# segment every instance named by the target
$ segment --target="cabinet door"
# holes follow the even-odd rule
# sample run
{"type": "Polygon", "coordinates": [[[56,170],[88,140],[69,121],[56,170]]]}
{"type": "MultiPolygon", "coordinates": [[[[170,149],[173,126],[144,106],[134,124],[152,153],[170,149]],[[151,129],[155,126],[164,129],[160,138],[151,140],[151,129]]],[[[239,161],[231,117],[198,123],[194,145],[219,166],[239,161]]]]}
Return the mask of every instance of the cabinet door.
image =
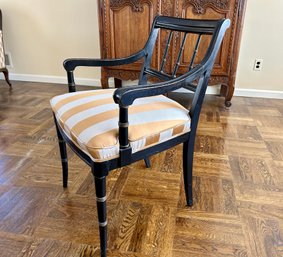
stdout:
{"type": "MultiPolygon", "coordinates": [[[[237,8],[234,7],[239,2],[235,0],[184,0],[179,2],[178,10],[179,16],[184,18],[201,19],[214,19],[229,18],[231,21],[231,26],[226,33],[218,55],[216,59],[212,75],[228,76],[229,70],[232,53],[234,24],[233,20],[235,20],[237,16],[237,8]]],[[[191,58],[193,54],[194,47],[197,41],[197,36],[191,36],[187,38],[187,39],[184,51],[179,70],[179,73],[182,73],[188,70],[189,63],[191,58]]],[[[209,35],[202,36],[197,55],[196,54],[195,64],[199,63],[202,59],[204,55],[211,38],[209,35]]],[[[178,34],[176,39],[176,43],[179,47],[183,35],[178,34]]],[[[177,52],[174,52],[174,57],[176,61],[177,52]]]]}
{"type": "MultiPolygon", "coordinates": [[[[103,36],[103,42],[101,42],[102,58],[116,58],[125,57],[137,52],[143,48],[148,38],[152,23],[156,15],[160,14],[160,5],[159,1],[153,0],[106,0],[104,1],[100,1],[100,10],[104,11],[99,15],[104,17],[100,22],[100,31],[103,36]]],[[[124,65],[120,67],[124,70],[134,70],[139,71],[140,69],[141,61],[131,65],[124,65]]],[[[158,54],[155,52],[152,62],[155,67],[157,64],[158,54]]]]}

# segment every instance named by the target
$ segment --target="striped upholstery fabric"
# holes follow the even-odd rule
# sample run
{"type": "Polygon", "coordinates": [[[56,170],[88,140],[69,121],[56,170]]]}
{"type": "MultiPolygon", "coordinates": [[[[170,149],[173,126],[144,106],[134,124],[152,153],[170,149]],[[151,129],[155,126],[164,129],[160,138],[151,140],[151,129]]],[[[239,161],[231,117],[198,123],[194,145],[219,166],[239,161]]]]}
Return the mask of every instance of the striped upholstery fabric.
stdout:
{"type": "MultiPolygon", "coordinates": [[[[103,161],[117,157],[119,155],[118,124],[119,109],[118,105],[114,103],[113,98],[114,89],[84,91],[66,94],[54,97],[51,101],[52,108],[59,125],[64,131],[67,136],[83,151],[95,161],[103,161]]],[[[167,140],[183,133],[190,131],[190,120],[187,109],[174,101],[162,95],[138,99],[129,108],[129,141],[133,152],[135,152],[167,140]]]]}
{"type": "Polygon", "coordinates": [[[0,29],[0,69],[3,68],[5,68],[5,59],[4,54],[3,39],[2,32],[0,29]]]}

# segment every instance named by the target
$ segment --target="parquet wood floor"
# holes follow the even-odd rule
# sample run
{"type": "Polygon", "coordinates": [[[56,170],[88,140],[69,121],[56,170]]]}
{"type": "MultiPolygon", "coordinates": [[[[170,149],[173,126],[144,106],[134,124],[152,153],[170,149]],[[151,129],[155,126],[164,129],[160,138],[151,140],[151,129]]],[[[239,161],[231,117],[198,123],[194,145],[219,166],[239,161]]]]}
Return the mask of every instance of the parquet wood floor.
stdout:
{"type": "MultiPolygon", "coordinates": [[[[179,146],[151,158],[152,165],[151,169],[146,169],[142,161],[131,166],[113,171],[108,177],[109,257],[188,257],[224,256],[251,257],[283,257],[283,100],[234,97],[232,106],[229,110],[223,106],[223,99],[215,96],[207,96],[203,107],[197,136],[194,172],[194,206],[190,208],[185,206],[181,169],[182,146],[179,146]]],[[[93,181],[88,167],[69,151],[70,180],[68,189],[63,191],[61,179],[61,167],[52,115],[49,105],[49,99],[53,96],[67,91],[66,86],[53,84],[14,82],[14,89],[10,92],[4,81],[0,81],[0,257],[82,257],[99,256],[99,244],[93,181]]],[[[179,94],[170,94],[182,103],[187,104],[185,97],[179,94]]]]}

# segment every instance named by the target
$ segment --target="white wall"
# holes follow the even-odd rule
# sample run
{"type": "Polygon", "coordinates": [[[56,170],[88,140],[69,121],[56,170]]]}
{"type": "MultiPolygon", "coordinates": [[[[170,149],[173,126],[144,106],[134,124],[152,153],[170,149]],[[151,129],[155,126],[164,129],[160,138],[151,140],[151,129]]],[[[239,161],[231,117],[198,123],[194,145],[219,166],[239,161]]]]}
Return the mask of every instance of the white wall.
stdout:
{"type": "Polygon", "coordinates": [[[274,90],[283,91],[283,49],[282,45],[283,39],[283,15],[282,17],[283,4],[283,0],[274,0],[270,1],[262,0],[247,0],[247,7],[242,37],[240,53],[236,83],[236,87],[241,88],[253,89],[274,90]],[[253,71],[254,60],[257,58],[263,59],[262,71],[253,71]]]}
{"type": "MultiPolygon", "coordinates": [[[[68,57],[100,57],[99,36],[97,12],[97,0],[0,0],[0,5],[4,18],[4,38],[6,51],[11,53],[14,67],[9,71],[13,74],[25,74],[66,77],[62,66],[63,60],[68,57]]],[[[236,84],[236,88],[259,89],[283,91],[282,83],[283,79],[283,51],[281,45],[283,41],[283,20],[282,16],[283,0],[268,1],[264,0],[248,0],[242,40],[236,84]],[[259,72],[253,71],[254,58],[264,58],[263,69],[259,72]]],[[[94,70],[79,71],[78,77],[99,79],[100,73],[98,69],[94,70]]]]}
{"type": "MultiPolygon", "coordinates": [[[[11,52],[13,67],[10,72],[16,74],[24,74],[58,76],[66,76],[62,64],[64,59],[71,57],[100,57],[99,42],[99,35],[97,17],[97,0],[1,0],[0,8],[2,9],[4,28],[3,28],[5,47],[6,52],[11,52]]],[[[83,77],[99,77],[99,70],[93,71],[81,72],[79,75],[83,77]]]]}

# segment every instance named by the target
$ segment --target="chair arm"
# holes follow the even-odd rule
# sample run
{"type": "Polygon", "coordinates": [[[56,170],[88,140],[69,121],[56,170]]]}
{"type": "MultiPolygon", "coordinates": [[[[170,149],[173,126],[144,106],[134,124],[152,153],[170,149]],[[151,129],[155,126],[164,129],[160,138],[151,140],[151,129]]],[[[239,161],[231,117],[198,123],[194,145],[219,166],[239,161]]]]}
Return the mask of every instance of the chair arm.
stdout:
{"type": "Polygon", "coordinates": [[[120,107],[125,107],[131,105],[135,99],[140,98],[158,95],[164,94],[175,90],[181,88],[185,84],[192,82],[201,76],[204,72],[204,65],[197,65],[196,67],[186,74],[174,79],[167,81],[159,83],[148,85],[139,85],[131,86],[124,88],[120,88],[116,89],[113,95],[113,100],[114,98],[115,103],[119,104],[120,107]]]}
{"type": "Polygon", "coordinates": [[[140,59],[146,55],[144,49],[130,56],[122,58],[116,59],[100,59],[80,58],[71,58],[64,61],[64,67],[67,72],[71,72],[75,70],[75,68],[79,66],[92,67],[114,66],[129,64],[134,62],[140,59]]]}

